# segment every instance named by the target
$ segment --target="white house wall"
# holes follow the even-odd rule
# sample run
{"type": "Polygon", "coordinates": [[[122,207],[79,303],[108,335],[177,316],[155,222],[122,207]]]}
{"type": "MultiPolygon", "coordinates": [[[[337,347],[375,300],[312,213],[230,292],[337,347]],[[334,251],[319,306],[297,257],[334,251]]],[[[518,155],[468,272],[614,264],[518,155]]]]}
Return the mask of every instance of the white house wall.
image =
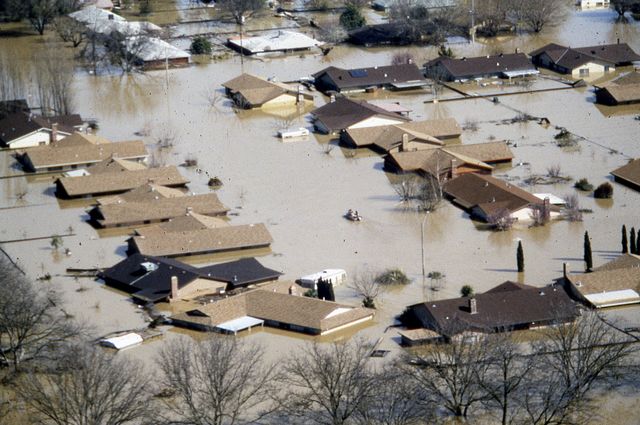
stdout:
{"type": "Polygon", "coordinates": [[[392,119],[393,118],[379,116],[375,116],[366,119],[355,124],[349,127],[350,129],[355,128],[364,128],[378,126],[386,125],[401,124],[406,122],[400,119],[396,120],[392,119]]]}
{"type": "Polygon", "coordinates": [[[297,100],[297,96],[290,94],[283,94],[265,103],[261,107],[266,108],[279,107],[285,105],[294,105],[297,100]]]}
{"type": "Polygon", "coordinates": [[[609,65],[608,71],[605,70],[605,65],[593,62],[588,63],[583,65],[579,67],[572,70],[572,77],[581,77],[590,76],[596,74],[602,74],[606,72],[610,72],[615,70],[615,67],[609,65]],[[580,72],[582,70],[588,70],[588,75],[581,75],[580,72]]]}
{"type": "MultiPolygon", "coordinates": [[[[15,149],[33,147],[41,145],[48,145],[50,141],[50,132],[46,130],[40,130],[10,142],[10,148],[15,149]]],[[[58,138],[64,138],[61,134],[58,138]]]]}

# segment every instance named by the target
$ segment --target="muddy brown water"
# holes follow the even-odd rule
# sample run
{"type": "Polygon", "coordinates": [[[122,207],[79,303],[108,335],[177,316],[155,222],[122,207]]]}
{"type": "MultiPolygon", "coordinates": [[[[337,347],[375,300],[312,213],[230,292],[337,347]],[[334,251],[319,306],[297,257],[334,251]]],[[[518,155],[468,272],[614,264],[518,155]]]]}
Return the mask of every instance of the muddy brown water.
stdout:
{"type": "MultiPolygon", "coordinates": [[[[400,266],[414,282],[381,295],[374,324],[359,329],[358,336],[375,341],[383,335],[382,347],[399,354],[397,331],[387,328],[405,306],[428,299],[457,296],[462,285],[471,284],[478,293],[508,279],[544,286],[561,275],[563,261],[574,270],[582,270],[583,231],[590,231],[596,266],[617,256],[622,224],[639,227],[640,193],[614,183],[614,200],[597,203],[590,195],[574,191],[570,183],[547,186],[522,186],[533,192],[550,192],[560,196],[577,193],[582,207],[594,210],[578,223],[559,221],[535,229],[520,225],[507,232],[483,231],[460,210],[446,203],[428,216],[400,203],[390,183],[395,178],[382,171],[382,158],[367,151],[353,156],[349,149],[325,147],[336,142],[327,136],[313,135],[306,140],[284,144],[274,136],[285,116],[293,116],[292,125],[310,127],[307,111],[234,111],[219,85],[244,71],[285,81],[307,76],[327,66],[356,67],[389,64],[396,49],[339,46],[326,57],[313,53],[275,57],[239,58],[181,69],[126,76],[91,76],[79,71],[74,80],[76,110],[84,116],[99,119],[99,134],[113,140],[132,140],[143,127],[152,130],[144,139],[151,149],[163,135],[175,136],[173,147],[162,155],[167,164],[181,164],[187,156],[195,156],[203,173],[184,167],[180,171],[191,179],[190,189],[197,193],[207,192],[209,176],[219,176],[225,184],[218,192],[221,200],[235,212],[231,224],[266,223],[275,241],[270,250],[257,252],[265,265],[283,271],[286,280],[327,268],[344,268],[350,273],[400,266]],[[424,220],[425,271],[440,271],[446,275],[442,289],[434,293],[421,278],[421,225],[424,220]],[[523,241],[526,269],[523,275],[516,273],[515,251],[518,240],[523,241]],[[357,209],[366,219],[361,223],[347,222],[341,215],[349,208],[357,209]]],[[[563,173],[576,179],[586,177],[596,185],[610,180],[609,171],[640,155],[638,105],[613,108],[595,106],[591,87],[563,91],[503,96],[498,104],[482,99],[424,104],[433,94],[423,91],[402,93],[384,92],[356,96],[370,100],[396,101],[411,108],[413,120],[453,117],[460,123],[477,122],[478,130],[463,132],[462,144],[505,139],[513,143],[514,166],[497,169],[496,175],[509,178],[517,184],[533,174],[544,174],[549,166],[560,163],[563,173]],[[575,148],[559,148],[553,140],[560,126],[582,137],[575,148]],[[521,112],[551,120],[547,129],[534,122],[503,124],[521,112]]],[[[126,295],[90,280],[61,277],[67,267],[107,267],[124,258],[124,235],[101,234],[85,223],[87,201],[58,202],[53,196],[51,176],[9,178],[0,180],[0,240],[7,240],[63,234],[72,226],[76,236],[64,239],[64,247],[71,249],[71,257],[53,253],[48,240],[12,243],[2,247],[33,277],[51,272],[53,281],[38,283],[59,289],[66,297],[66,311],[93,327],[95,335],[144,325],[143,315],[126,295]]],[[[623,40],[640,52],[639,23],[615,24],[613,12],[599,10],[573,13],[564,25],[535,36],[521,36],[452,47],[459,57],[520,49],[528,52],[551,41],[576,46],[623,40]]],[[[277,360],[308,339],[292,333],[265,329],[244,335],[265,345],[268,359],[277,360]]],[[[0,54],[44,46],[36,36],[0,40],[0,54]]],[[[140,359],[154,355],[164,342],[154,341],[125,353],[140,359]]],[[[6,152],[0,152],[0,175],[16,174],[14,159],[6,152]]],[[[435,48],[406,47],[420,62],[435,56],[435,48]]],[[[336,289],[339,302],[359,303],[352,290],[344,286],[336,289]]],[[[626,324],[639,325],[638,308],[627,308],[620,315],[626,324]]],[[[165,340],[193,333],[171,329],[165,340]]],[[[30,67],[30,54],[15,58],[30,67]]],[[[487,88],[469,86],[470,90],[480,92],[487,88]]],[[[316,106],[327,101],[318,94],[316,106]]],[[[204,264],[220,258],[203,258],[204,264]]],[[[615,403],[628,404],[625,397],[615,403]]]]}

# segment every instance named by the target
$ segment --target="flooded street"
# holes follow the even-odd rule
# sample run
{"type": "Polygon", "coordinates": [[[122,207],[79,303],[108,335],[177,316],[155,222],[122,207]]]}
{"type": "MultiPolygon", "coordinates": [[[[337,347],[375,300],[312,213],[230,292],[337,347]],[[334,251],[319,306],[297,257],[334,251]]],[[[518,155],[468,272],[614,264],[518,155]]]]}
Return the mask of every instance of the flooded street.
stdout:
{"type": "MultiPolygon", "coordinates": [[[[283,281],[328,268],[341,268],[353,273],[397,267],[405,271],[414,283],[383,294],[374,325],[366,326],[357,334],[374,341],[384,335],[383,347],[399,352],[395,330],[384,331],[407,305],[430,299],[455,297],[466,283],[480,293],[506,280],[519,280],[531,285],[544,285],[561,276],[563,262],[568,262],[572,270],[583,271],[583,233],[590,231],[596,267],[619,253],[621,224],[639,227],[640,194],[615,183],[613,201],[599,201],[572,188],[573,182],[549,186],[525,186],[522,180],[534,174],[546,174],[546,168],[559,163],[563,174],[577,179],[585,177],[595,185],[611,180],[609,172],[640,155],[640,122],[634,119],[640,107],[605,108],[594,105],[592,87],[500,97],[499,104],[483,98],[431,103],[431,92],[381,92],[356,96],[369,100],[395,101],[410,108],[413,120],[453,117],[460,123],[477,122],[477,131],[465,130],[461,138],[464,144],[501,140],[513,142],[513,166],[497,169],[494,175],[508,178],[532,192],[549,192],[559,196],[578,194],[581,207],[594,210],[580,222],[557,221],[538,228],[517,227],[505,232],[482,231],[459,209],[445,202],[437,211],[426,215],[402,204],[390,183],[394,177],[382,171],[383,159],[374,153],[352,153],[327,136],[312,135],[305,141],[282,143],[275,134],[287,119],[293,119],[291,126],[311,127],[306,109],[285,117],[278,111],[234,111],[220,84],[244,72],[289,82],[331,65],[348,68],[389,64],[398,50],[411,52],[419,65],[436,55],[435,47],[398,49],[338,46],[326,57],[317,53],[244,59],[244,65],[236,54],[228,60],[181,69],[126,76],[93,76],[79,71],[75,79],[75,110],[84,117],[98,119],[100,135],[114,141],[140,139],[135,133],[146,127],[151,135],[142,138],[151,150],[160,137],[175,136],[173,147],[160,158],[168,165],[182,164],[186,157],[196,157],[202,174],[191,168],[179,168],[191,181],[190,191],[207,193],[209,176],[218,176],[225,184],[217,193],[223,203],[232,209],[231,224],[266,223],[275,243],[259,259],[266,266],[284,272],[283,281]],[[438,293],[429,290],[421,275],[421,225],[424,221],[425,272],[440,271],[446,275],[444,287],[438,293]],[[576,147],[560,148],[555,143],[556,125],[580,137],[576,147]],[[534,122],[504,124],[521,113],[548,118],[551,124],[546,128],[534,122]],[[516,273],[516,245],[521,239],[524,247],[526,273],[516,273]],[[366,219],[361,223],[348,222],[341,215],[349,208],[357,209],[366,219]]],[[[53,280],[41,282],[63,292],[68,312],[95,329],[95,335],[143,326],[143,316],[126,294],[109,289],[91,279],[64,277],[66,268],[109,267],[124,258],[125,235],[100,236],[86,221],[86,204],[82,202],[60,203],[54,196],[51,176],[0,179],[0,241],[44,237],[39,240],[5,243],[2,247],[33,278],[50,273],[53,280]],[[71,249],[71,256],[52,252],[48,235],[74,233],[64,239],[64,247],[71,249]]],[[[640,24],[615,24],[612,11],[574,12],[566,23],[535,36],[522,36],[452,47],[458,57],[500,52],[531,51],[551,41],[571,46],[612,43],[619,39],[640,52],[640,24]]],[[[307,339],[292,333],[265,329],[249,332],[245,336],[265,344],[270,358],[276,360],[307,339]]],[[[9,152],[0,152],[0,176],[21,174],[9,152]]],[[[0,38],[0,52],[33,43],[35,36],[14,39],[0,38]]],[[[155,352],[161,341],[152,341],[126,354],[141,358],[155,352]]],[[[335,293],[340,302],[359,304],[351,288],[339,287],[335,293]]],[[[638,311],[629,314],[628,322],[640,323],[638,311]]],[[[327,99],[316,92],[315,106],[323,105],[327,99]]],[[[169,338],[186,333],[171,330],[169,338]]]]}

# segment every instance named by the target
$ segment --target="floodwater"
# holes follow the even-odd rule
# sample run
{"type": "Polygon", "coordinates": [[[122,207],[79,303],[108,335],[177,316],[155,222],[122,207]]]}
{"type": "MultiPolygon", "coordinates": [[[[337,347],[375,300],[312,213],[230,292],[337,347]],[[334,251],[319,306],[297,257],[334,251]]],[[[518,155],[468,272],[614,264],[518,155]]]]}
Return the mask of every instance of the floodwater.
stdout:
{"type": "MultiPolygon", "coordinates": [[[[517,227],[504,233],[481,230],[460,210],[444,202],[437,211],[424,215],[400,203],[377,154],[354,154],[326,136],[313,135],[303,142],[283,143],[274,136],[283,123],[310,127],[307,111],[301,110],[285,117],[274,111],[236,111],[222,93],[221,83],[245,72],[286,81],[310,75],[326,66],[355,67],[389,64],[396,50],[388,48],[365,49],[339,45],[327,57],[317,53],[243,59],[234,54],[229,60],[180,69],[129,76],[91,76],[79,71],[74,82],[76,108],[83,116],[99,120],[99,134],[115,141],[137,139],[135,133],[146,127],[152,131],[144,140],[152,150],[158,138],[175,135],[173,147],[162,156],[165,163],[178,165],[192,155],[206,174],[184,167],[180,171],[191,179],[190,190],[200,194],[209,191],[208,176],[218,176],[224,183],[217,195],[233,212],[231,224],[265,222],[274,239],[271,249],[258,253],[265,266],[283,271],[287,280],[327,268],[344,268],[350,274],[399,266],[414,282],[381,295],[376,321],[356,334],[372,341],[384,336],[381,346],[398,354],[397,333],[388,327],[405,306],[425,300],[457,296],[462,285],[470,284],[478,293],[509,279],[542,286],[561,276],[563,261],[573,270],[582,270],[583,232],[590,231],[596,266],[614,258],[619,251],[621,224],[639,227],[640,194],[614,183],[614,200],[601,202],[574,190],[571,183],[524,188],[533,192],[550,192],[560,196],[577,193],[582,208],[594,210],[578,223],[559,221],[537,228],[517,227]],[[421,275],[421,226],[424,222],[425,270],[445,273],[444,287],[434,293],[421,275]],[[526,273],[516,274],[516,245],[520,239],[524,246],[526,273]],[[354,224],[341,217],[348,208],[357,209],[366,219],[354,224]]],[[[547,167],[559,164],[563,173],[576,179],[586,177],[595,185],[611,180],[608,173],[640,154],[638,107],[606,108],[595,106],[591,87],[559,91],[503,96],[497,104],[483,98],[424,104],[432,98],[431,92],[381,92],[357,96],[370,100],[396,101],[411,108],[413,120],[453,117],[461,124],[475,122],[479,129],[462,133],[462,143],[479,143],[491,140],[510,140],[515,157],[512,167],[499,168],[495,174],[520,184],[532,174],[545,174],[547,167]],[[574,148],[559,148],[554,142],[559,126],[581,137],[574,148]],[[546,128],[534,122],[505,124],[520,113],[549,118],[551,125],[546,128]]],[[[59,203],[52,194],[52,177],[0,179],[0,241],[40,237],[45,239],[4,244],[2,248],[34,278],[48,272],[54,276],[51,282],[41,282],[63,292],[67,311],[94,328],[96,335],[143,326],[143,315],[127,296],[88,279],[64,277],[66,267],[107,267],[124,258],[125,234],[99,234],[85,222],[87,203],[59,203]],[[75,233],[64,239],[64,247],[71,249],[71,256],[52,252],[47,235],[75,233]]],[[[521,36],[452,47],[458,57],[521,50],[527,52],[552,41],[573,46],[615,42],[619,38],[640,52],[640,25],[614,23],[615,14],[606,10],[573,13],[563,25],[534,36],[521,36]]],[[[285,331],[257,330],[246,336],[265,345],[269,359],[277,360],[307,339],[285,331]]],[[[12,46],[42,46],[35,36],[0,40],[0,54],[12,46]]],[[[412,47],[400,50],[412,53],[419,64],[435,56],[435,48],[412,47]]],[[[126,353],[136,358],[152,355],[163,342],[154,341],[126,353]]],[[[6,152],[0,152],[0,176],[15,174],[14,159],[6,152]]],[[[342,286],[335,291],[340,302],[359,303],[352,290],[342,286]]],[[[638,309],[630,309],[624,320],[638,326],[638,309]]],[[[166,339],[190,333],[169,331],[166,339]]],[[[318,94],[314,103],[321,106],[327,100],[318,94]]],[[[488,89],[478,86],[469,88],[477,93],[488,89]]],[[[29,54],[20,59],[28,66],[29,54]]]]}

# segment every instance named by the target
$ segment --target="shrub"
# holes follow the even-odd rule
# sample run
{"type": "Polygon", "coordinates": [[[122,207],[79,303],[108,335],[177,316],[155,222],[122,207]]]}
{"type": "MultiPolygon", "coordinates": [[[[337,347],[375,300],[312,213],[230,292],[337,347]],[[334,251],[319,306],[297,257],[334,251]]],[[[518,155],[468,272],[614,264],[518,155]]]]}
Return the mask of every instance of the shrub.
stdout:
{"type": "Polygon", "coordinates": [[[190,49],[193,54],[205,54],[209,55],[212,51],[212,44],[207,38],[200,36],[193,38],[190,49]]]}
{"type": "Polygon", "coordinates": [[[472,297],[474,294],[474,290],[472,286],[468,285],[464,285],[461,289],[461,296],[464,297],[472,297]]]}
{"type": "Polygon", "coordinates": [[[314,298],[318,298],[318,295],[317,290],[314,289],[310,289],[303,293],[305,294],[302,294],[306,297],[314,298]]]}
{"type": "Polygon", "coordinates": [[[139,6],[139,11],[140,15],[148,15],[152,13],[153,12],[153,8],[150,0],[141,0],[139,6]]]}
{"type": "Polygon", "coordinates": [[[600,185],[595,189],[594,194],[594,198],[601,199],[608,199],[612,198],[613,194],[613,187],[610,183],[606,182],[600,185]]]}
{"type": "Polygon", "coordinates": [[[592,184],[585,178],[581,178],[581,179],[577,181],[574,185],[574,188],[584,191],[592,191],[594,188],[592,184]]]}
{"type": "Polygon", "coordinates": [[[352,5],[348,5],[345,10],[340,16],[340,24],[348,31],[359,28],[365,25],[366,21],[358,8],[352,5]]]}
{"type": "Polygon", "coordinates": [[[410,283],[410,280],[402,270],[396,268],[392,269],[388,269],[381,273],[375,278],[375,282],[382,285],[391,285],[400,284],[405,285],[410,283]]]}

